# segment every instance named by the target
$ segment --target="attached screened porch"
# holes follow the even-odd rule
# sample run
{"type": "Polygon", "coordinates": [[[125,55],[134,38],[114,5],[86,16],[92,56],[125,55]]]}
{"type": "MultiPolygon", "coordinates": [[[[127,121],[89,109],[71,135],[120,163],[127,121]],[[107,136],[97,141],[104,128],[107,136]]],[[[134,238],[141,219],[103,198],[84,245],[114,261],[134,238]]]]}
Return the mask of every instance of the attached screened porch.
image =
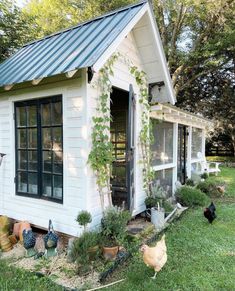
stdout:
{"type": "Polygon", "coordinates": [[[169,105],[159,104],[151,107],[151,113],[150,115],[153,127],[154,142],[152,146],[153,162],[153,167],[155,174],[155,178],[154,183],[162,187],[167,193],[169,197],[173,195],[176,189],[177,181],[183,184],[190,178],[196,180],[204,170],[202,165],[205,161],[205,137],[206,129],[209,123],[207,120],[169,105]]]}

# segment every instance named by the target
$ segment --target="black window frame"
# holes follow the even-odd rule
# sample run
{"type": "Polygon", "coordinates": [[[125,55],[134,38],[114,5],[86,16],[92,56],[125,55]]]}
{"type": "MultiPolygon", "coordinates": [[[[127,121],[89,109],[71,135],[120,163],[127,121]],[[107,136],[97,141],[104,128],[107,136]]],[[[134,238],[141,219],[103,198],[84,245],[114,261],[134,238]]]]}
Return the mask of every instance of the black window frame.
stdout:
{"type": "MultiPolygon", "coordinates": [[[[63,204],[64,196],[64,183],[63,179],[64,175],[63,162],[63,155],[64,151],[63,146],[63,102],[62,95],[56,95],[43,98],[34,99],[30,100],[18,101],[14,103],[15,134],[15,192],[17,196],[22,196],[51,201],[61,204],[63,204]],[[17,124],[17,107],[26,107],[28,106],[36,106],[36,117],[37,125],[36,123],[37,133],[37,190],[37,194],[30,193],[22,191],[18,191],[18,172],[26,172],[27,174],[33,172],[31,169],[29,172],[29,154],[28,152],[33,150],[28,148],[28,129],[32,127],[28,125],[28,121],[26,119],[26,126],[22,128],[26,128],[26,149],[22,149],[27,152],[27,169],[24,171],[18,167],[19,165],[19,156],[18,151],[22,150],[18,146],[18,131],[22,127],[17,124]],[[60,174],[54,172],[54,169],[52,169],[50,174],[52,179],[51,186],[51,197],[43,195],[43,174],[45,174],[43,171],[43,151],[47,151],[43,147],[42,132],[45,127],[49,127],[52,133],[52,128],[61,128],[61,142],[62,162],[62,173],[60,174]],[[56,103],[61,101],[61,123],[55,125],[51,124],[46,126],[42,124],[42,114],[41,110],[42,104],[49,104],[56,103]],[[62,184],[62,195],[61,199],[53,197],[54,187],[53,178],[60,175],[62,184]]],[[[54,168],[53,149],[53,144],[51,150],[52,158],[52,164],[54,168]]],[[[27,181],[27,191],[29,184],[27,181]]],[[[51,111],[52,106],[50,106],[51,111]]],[[[53,137],[50,138],[53,140],[53,137]]]]}

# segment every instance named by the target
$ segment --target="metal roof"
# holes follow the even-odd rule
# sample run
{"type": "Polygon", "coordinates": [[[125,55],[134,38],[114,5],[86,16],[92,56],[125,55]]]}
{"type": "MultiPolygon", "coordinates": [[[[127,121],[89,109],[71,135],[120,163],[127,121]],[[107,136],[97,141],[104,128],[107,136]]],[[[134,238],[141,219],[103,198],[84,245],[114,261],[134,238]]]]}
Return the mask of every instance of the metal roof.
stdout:
{"type": "Polygon", "coordinates": [[[141,9],[147,2],[146,0],[134,5],[128,6],[83,23],[76,26],[35,41],[24,46],[12,56],[0,65],[0,87],[39,79],[75,70],[80,68],[91,67],[102,55],[132,19],[141,9]]]}

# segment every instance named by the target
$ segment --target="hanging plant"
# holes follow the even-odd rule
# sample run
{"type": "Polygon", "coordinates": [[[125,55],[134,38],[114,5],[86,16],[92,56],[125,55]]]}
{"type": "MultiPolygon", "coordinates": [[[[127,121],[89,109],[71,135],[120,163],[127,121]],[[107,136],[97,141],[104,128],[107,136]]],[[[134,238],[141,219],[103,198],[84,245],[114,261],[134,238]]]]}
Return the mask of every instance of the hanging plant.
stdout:
{"type": "Polygon", "coordinates": [[[92,136],[92,148],[88,158],[88,162],[89,162],[96,175],[98,188],[102,210],[104,213],[104,198],[107,194],[109,206],[112,206],[111,188],[110,181],[113,158],[113,146],[110,140],[110,122],[112,121],[110,111],[110,104],[109,100],[112,89],[112,85],[110,79],[111,76],[113,76],[113,66],[118,57],[119,56],[115,54],[110,58],[104,66],[99,72],[99,76],[97,81],[95,85],[99,91],[99,97],[97,101],[97,106],[96,108],[97,116],[92,118],[93,123],[92,136]]]}

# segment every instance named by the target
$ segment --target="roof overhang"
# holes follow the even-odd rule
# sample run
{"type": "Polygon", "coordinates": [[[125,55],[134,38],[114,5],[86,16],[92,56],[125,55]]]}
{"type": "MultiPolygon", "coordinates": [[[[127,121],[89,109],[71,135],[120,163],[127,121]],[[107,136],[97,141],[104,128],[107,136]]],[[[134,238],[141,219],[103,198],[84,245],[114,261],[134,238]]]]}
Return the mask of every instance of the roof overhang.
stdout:
{"type": "Polygon", "coordinates": [[[196,127],[197,128],[206,129],[213,126],[213,122],[195,114],[186,111],[178,108],[174,106],[162,104],[158,104],[156,105],[152,105],[151,108],[150,116],[151,118],[165,121],[169,122],[176,123],[188,126],[196,127]]]}

